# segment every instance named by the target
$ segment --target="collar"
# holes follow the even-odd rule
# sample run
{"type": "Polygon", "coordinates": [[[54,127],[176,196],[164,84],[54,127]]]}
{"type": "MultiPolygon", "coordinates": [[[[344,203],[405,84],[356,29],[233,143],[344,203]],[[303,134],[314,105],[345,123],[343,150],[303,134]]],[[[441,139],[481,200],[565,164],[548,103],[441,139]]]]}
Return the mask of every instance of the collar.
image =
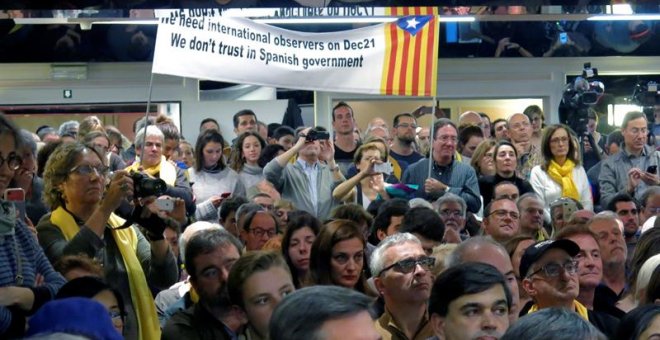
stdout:
{"type": "Polygon", "coordinates": [[[305,170],[314,170],[318,169],[319,164],[319,160],[314,163],[310,164],[300,158],[297,158],[296,162],[301,165],[301,167],[305,170]]]}
{"type": "Polygon", "coordinates": [[[452,159],[449,164],[446,165],[442,165],[438,164],[434,159],[433,162],[433,168],[437,170],[445,171],[452,168],[455,162],[455,158],[453,156],[452,159]]]}
{"type": "MultiPolygon", "coordinates": [[[[627,152],[625,145],[626,144],[622,144],[621,152],[622,152],[626,159],[636,158],[637,156],[631,154],[627,152]]],[[[648,156],[647,145],[645,145],[642,149],[642,151],[639,157],[644,157],[648,156]]]]}
{"type": "MultiPolygon", "coordinates": [[[[398,339],[408,339],[405,334],[396,323],[386,306],[383,314],[376,322],[386,331],[393,334],[396,334],[398,339]]],[[[420,335],[424,335],[427,331],[428,327],[430,331],[430,327],[428,310],[425,310],[424,315],[412,339],[416,339],[420,335]]],[[[433,333],[430,333],[422,337],[425,339],[433,333]]]]}

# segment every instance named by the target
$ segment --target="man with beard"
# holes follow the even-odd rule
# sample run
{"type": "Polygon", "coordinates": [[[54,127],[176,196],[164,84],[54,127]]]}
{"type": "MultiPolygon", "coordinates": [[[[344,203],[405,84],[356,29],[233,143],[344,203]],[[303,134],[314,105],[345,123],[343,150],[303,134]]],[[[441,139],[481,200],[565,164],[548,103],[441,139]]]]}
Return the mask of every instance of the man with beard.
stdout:
{"type": "Polygon", "coordinates": [[[623,224],[624,229],[623,233],[627,248],[627,266],[632,258],[639,238],[641,236],[641,232],[639,220],[639,207],[636,201],[629,195],[624,193],[621,193],[614,196],[607,205],[607,210],[615,212],[623,224]]]}
{"type": "Polygon", "coordinates": [[[532,130],[531,124],[529,118],[522,113],[515,113],[507,119],[507,129],[513,145],[515,146],[518,153],[518,163],[517,172],[522,179],[529,180],[532,167],[541,164],[543,160],[540,149],[531,142],[532,130]]]}
{"type": "Polygon", "coordinates": [[[470,262],[455,266],[442,273],[434,283],[428,308],[434,333],[438,339],[453,340],[486,339],[499,339],[509,327],[510,323],[508,317],[511,300],[511,294],[505,283],[505,278],[492,266],[487,264],[470,262]]]}
{"type": "Polygon", "coordinates": [[[398,233],[384,239],[374,251],[370,261],[370,268],[374,278],[374,284],[379,295],[383,298],[385,305],[385,312],[374,324],[383,339],[402,339],[417,340],[426,339],[433,335],[426,310],[433,280],[430,269],[435,265],[435,258],[426,255],[419,240],[410,233],[398,233]]]}
{"type": "Polygon", "coordinates": [[[391,136],[393,136],[393,140],[390,149],[390,155],[402,166],[402,172],[405,172],[408,165],[411,165],[423,158],[425,158],[415,150],[414,145],[417,123],[413,115],[406,113],[402,113],[395,116],[393,122],[393,126],[391,136]]]}
{"type": "Polygon", "coordinates": [[[232,308],[227,289],[227,279],[232,266],[240,258],[242,245],[234,236],[223,230],[212,229],[202,231],[194,235],[185,248],[185,264],[190,277],[190,283],[199,297],[198,302],[188,309],[180,311],[172,316],[163,329],[162,338],[166,340],[199,339],[235,339],[235,333],[244,325],[246,321],[243,315],[232,308]]]}
{"type": "Polygon", "coordinates": [[[620,318],[626,314],[616,308],[616,303],[623,295],[627,287],[626,274],[626,266],[627,250],[623,234],[623,226],[617,215],[610,211],[604,211],[597,214],[591,219],[587,225],[588,228],[597,235],[600,247],[603,265],[603,282],[596,288],[594,302],[594,308],[597,310],[605,310],[609,313],[620,318]]]}
{"type": "Polygon", "coordinates": [[[609,336],[613,335],[617,325],[609,318],[604,318],[602,314],[597,314],[589,310],[576,299],[579,293],[578,268],[578,262],[574,259],[580,252],[579,246],[574,242],[568,239],[548,240],[539,242],[527,248],[522,256],[520,266],[520,275],[524,277],[522,281],[523,287],[535,303],[528,312],[532,313],[547,308],[563,308],[574,312],[604,333],[609,336]]]}
{"type": "Polygon", "coordinates": [[[481,201],[476,172],[470,165],[454,160],[457,142],[457,128],[451,120],[442,117],[434,125],[434,138],[431,159],[424,159],[414,164],[410,165],[403,175],[402,182],[408,184],[415,184],[419,186],[415,196],[431,200],[435,200],[449,192],[459,196],[464,199],[470,212],[477,213],[481,206],[481,201]],[[428,176],[430,160],[433,161],[431,173],[431,177],[428,176]]]}
{"type": "MultiPolygon", "coordinates": [[[[299,133],[297,143],[284,153],[267,163],[263,170],[264,178],[272,183],[281,194],[282,199],[291,201],[296,208],[307,211],[321,220],[325,220],[330,214],[333,207],[341,203],[333,198],[332,193],[336,186],[345,180],[334,159],[334,146],[331,140],[307,140],[307,136],[313,128],[306,128],[299,133]],[[293,163],[289,162],[297,154],[297,160],[293,163]]],[[[317,127],[314,131],[321,131],[322,128],[317,127]]]]}
{"type": "Polygon", "coordinates": [[[530,236],[540,241],[550,238],[543,226],[544,204],[538,195],[534,193],[526,193],[517,200],[517,205],[520,215],[519,225],[521,234],[530,236]]]}

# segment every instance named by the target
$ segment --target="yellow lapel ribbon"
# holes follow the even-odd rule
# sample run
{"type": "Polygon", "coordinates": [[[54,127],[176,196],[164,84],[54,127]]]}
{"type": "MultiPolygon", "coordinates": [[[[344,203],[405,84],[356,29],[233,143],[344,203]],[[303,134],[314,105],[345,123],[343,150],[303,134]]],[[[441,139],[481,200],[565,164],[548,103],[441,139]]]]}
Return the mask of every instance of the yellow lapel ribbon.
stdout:
{"type": "MultiPolygon", "coordinates": [[[[159,164],[153,167],[143,168],[144,172],[154,177],[157,177],[165,181],[169,186],[175,186],[176,184],[177,175],[176,166],[172,164],[163,156],[161,156],[161,160],[159,164]]],[[[137,161],[133,163],[133,164],[126,168],[126,170],[131,171],[137,171],[142,164],[137,161]]]]}
{"type": "MultiPolygon", "coordinates": [[[[588,311],[586,307],[576,300],[574,300],[574,311],[584,319],[584,320],[589,321],[588,316],[588,311]]],[[[538,306],[539,305],[535,304],[529,309],[528,314],[530,314],[539,310],[538,306]]]]}
{"type": "MultiPolygon", "coordinates": [[[[161,332],[153,297],[149,289],[144,272],[138,259],[136,254],[138,241],[136,232],[133,228],[119,229],[115,229],[124,224],[124,220],[112,213],[108,222],[112,228],[112,235],[122,256],[128,277],[131,296],[139,327],[139,338],[144,340],[153,339],[160,339],[161,332]]],[[[59,228],[67,241],[71,240],[80,230],[72,215],[62,208],[64,207],[60,207],[51,213],[50,222],[59,228]]]]}
{"type": "Polygon", "coordinates": [[[580,201],[579,193],[575,184],[573,180],[573,171],[575,164],[571,159],[567,159],[563,166],[561,166],[553,160],[551,160],[547,171],[550,177],[556,182],[562,186],[562,197],[569,197],[574,199],[580,201]]]}

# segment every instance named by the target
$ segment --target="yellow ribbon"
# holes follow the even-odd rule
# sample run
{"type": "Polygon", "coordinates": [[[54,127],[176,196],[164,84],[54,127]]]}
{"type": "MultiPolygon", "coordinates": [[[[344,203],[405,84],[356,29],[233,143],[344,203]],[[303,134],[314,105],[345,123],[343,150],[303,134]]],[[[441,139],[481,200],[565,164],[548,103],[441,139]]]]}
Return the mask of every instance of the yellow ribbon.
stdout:
{"type": "Polygon", "coordinates": [[[580,202],[580,197],[576,186],[573,180],[573,171],[575,164],[571,159],[567,159],[563,166],[561,166],[553,160],[551,160],[547,171],[550,177],[556,182],[561,185],[562,189],[562,197],[569,197],[574,199],[580,202]]]}
{"type": "MultiPolygon", "coordinates": [[[[589,321],[588,316],[588,311],[586,307],[576,300],[574,300],[574,311],[584,319],[584,320],[589,321]]],[[[538,306],[539,305],[535,304],[529,309],[528,314],[530,314],[539,310],[538,306]]]]}
{"type": "MultiPolygon", "coordinates": [[[[108,222],[112,228],[112,235],[122,256],[128,277],[131,296],[139,327],[139,338],[145,340],[156,339],[160,339],[161,332],[153,297],[149,289],[144,272],[138,259],[136,254],[138,241],[136,232],[133,228],[119,229],[115,229],[124,224],[124,220],[112,213],[108,222]]],[[[50,222],[61,230],[64,236],[67,241],[71,240],[80,230],[72,215],[62,208],[64,207],[60,207],[51,213],[50,222]]]]}

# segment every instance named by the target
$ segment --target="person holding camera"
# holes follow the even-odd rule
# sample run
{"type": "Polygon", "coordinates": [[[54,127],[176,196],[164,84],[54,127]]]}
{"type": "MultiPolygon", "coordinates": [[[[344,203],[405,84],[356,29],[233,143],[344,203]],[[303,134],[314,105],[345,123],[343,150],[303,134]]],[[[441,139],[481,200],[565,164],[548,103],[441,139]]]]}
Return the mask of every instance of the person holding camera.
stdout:
{"type": "Polygon", "coordinates": [[[358,172],[357,174],[337,186],[333,191],[333,195],[336,199],[356,203],[362,206],[366,209],[371,202],[380,198],[386,200],[390,198],[385,189],[385,177],[392,174],[384,172],[390,170],[392,166],[387,163],[387,153],[380,149],[377,143],[368,143],[359,147],[356,152],[354,158],[354,163],[358,172]]]}
{"type": "Polygon", "coordinates": [[[54,151],[46,165],[44,174],[45,188],[45,199],[52,212],[42,218],[37,227],[39,242],[49,260],[53,263],[65,255],[83,254],[96,259],[102,264],[110,285],[126,297],[126,318],[123,336],[129,339],[155,339],[160,337],[160,328],[150,288],[165,289],[178,280],[178,270],[176,260],[163,236],[166,225],[164,218],[175,217],[179,220],[186,218],[183,200],[175,200],[172,213],[164,213],[158,210],[153,198],[137,196],[131,220],[146,229],[146,238],[136,226],[126,222],[113,213],[125,200],[139,190],[128,172],[123,170],[117,171],[110,175],[104,157],[98,149],[75,142],[62,145],[54,151]]]}
{"type": "Polygon", "coordinates": [[[268,163],[264,169],[264,177],[273,184],[281,194],[283,199],[289,200],[299,209],[307,211],[321,220],[327,219],[331,211],[340,201],[335,199],[332,194],[335,187],[345,180],[334,159],[334,147],[328,133],[323,128],[317,127],[313,128],[307,128],[301,131],[297,143],[291,148],[268,163]],[[289,160],[297,155],[296,163],[290,163],[289,160]]]}

